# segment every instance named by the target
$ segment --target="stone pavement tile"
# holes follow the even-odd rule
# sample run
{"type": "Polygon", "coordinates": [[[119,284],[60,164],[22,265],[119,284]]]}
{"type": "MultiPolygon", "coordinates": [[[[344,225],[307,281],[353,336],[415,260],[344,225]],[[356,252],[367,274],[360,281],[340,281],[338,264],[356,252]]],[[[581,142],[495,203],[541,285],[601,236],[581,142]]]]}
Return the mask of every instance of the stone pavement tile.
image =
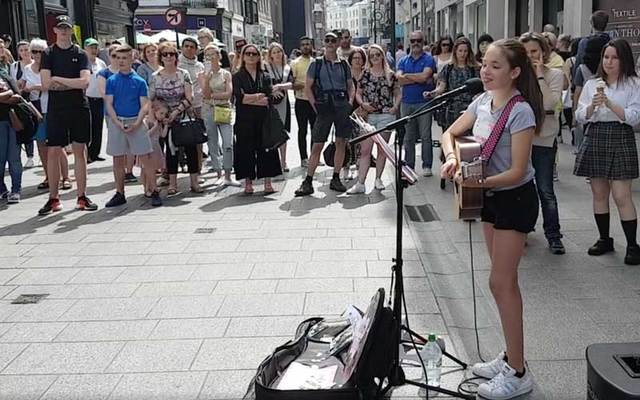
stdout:
{"type": "Polygon", "coordinates": [[[107,257],[83,256],[76,264],[76,266],[97,267],[120,266],[129,266],[144,265],[150,257],[149,255],[111,255],[107,257]]]}
{"type": "Polygon", "coordinates": [[[174,371],[188,371],[203,341],[199,340],[167,340],[139,341],[127,342],[122,350],[105,371],[110,373],[129,372],[151,372],[174,371]]]}
{"type": "Polygon", "coordinates": [[[33,343],[3,370],[3,374],[61,374],[84,373],[102,373],[124,346],[122,342],[95,342],[93,343],[33,343]]]}
{"type": "Polygon", "coordinates": [[[186,259],[185,264],[218,264],[241,263],[245,261],[248,253],[246,253],[239,251],[223,251],[224,249],[220,249],[221,251],[217,252],[205,252],[190,254],[192,255],[186,254],[181,255],[183,259],[186,259]]]}
{"type": "Polygon", "coordinates": [[[409,314],[409,323],[411,330],[426,338],[430,332],[440,335],[448,334],[448,330],[442,317],[440,314],[409,314]]]}
{"type": "MultiPolygon", "coordinates": [[[[403,246],[403,252],[402,256],[404,261],[417,261],[421,259],[421,257],[417,250],[413,248],[408,248],[405,246],[403,246]]],[[[386,247],[388,248],[378,249],[378,258],[381,260],[386,260],[390,261],[396,257],[396,252],[395,247],[386,247]]]]}
{"type": "Polygon", "coordinates": [[[367,227],[363,228],[342,227],[342,228],[334,227],[336,228],[328,228],[326,236],[330,238],[337,238],[341,237],[350,238],[370,238],[376,236],[376,228],[367,227]]]}
{"type": "Polygon", "coordinates": [[[140,400],[195,400],[198,396],[206,378],[206,372],[184,372],[162,373],[124,374],[109,398],[109,400],[129,400],[133,399],[140,400]]]}
{"type": "Polygon", "coordinates": [[[352,239],[344,237],[327,237],[323,238],[304,238],[302,242],[302,250],[328,250],[333,249],[340,250],[351,249],[353,248],[352,239]]]}
{"type": "MultiPolygon", "coordinates": [[[[27,348],[28,344],[23,344],[15,343],[11,344],[5,343],[0,343],[0,372],[13,360],[27,348]]],[[[0,390],[2,387],[0,384],[0,390]]]]}
{"type": "MultiPolygon", "coordinates": [[[[311,238],[327,238],[327,229],[310,228],[312,229],[290,229],[292,230],[275,229],[263,230],[264,238],[277,238],[281,239],[286,238],[302,238],[306,239],[311,238]]],[[[252,237],[251,235],[246,238],[252,237]]],[[[305,248],[303,243],[303,249],[305,248]]]]}
{"type": "Polygon", "coordinates": [[[20,275],[15,277],[6,283],[14,285],[35,285],[58,284],[63,284],[67,282],[81,270],[78,268],[56,268],[52,269],[24,269],[20,275]]]}
{"type": "Polygon", "coordinates": [[[287,315],[301,315],[304,303],[305,295],[301,293],[299,294],[268,294],[230,295],[226,296],[223,304],[218,313],[218,316],[238,317],[243,316],[264,316],[287,315]]]}
{"type": "MultiPolygon", "coordinates": [[[[22,285],[17,287],[11,292],[4,296],[5,299],[12,300],[23,294],[48,294],[47,299],[64,299],[76,288],[71,285],[22,285]]],[[[3,286],[8,288],[11,286],[3,286]]]]}
{"type": "Polygon", "coordinates": [[[229,318],[200,318],[196,319],[169,319],[161,320],[150,335],[148,339],[189,339],[212,338],[223,337],[229,323],[229,318]]]}
{"type": "Polygon", "coordinates": [[[28,236],[21,240],[19,244],[38,244],[61,243],[71,243],[80,242],[87,234],[82,232],[71,231],[71,232],[48,234],[37,234],[28,236]]]}
{"type": "MultiPolygon", "coordinates": [[[[442,275],[444,274],[429,274],[428,278],[431,284],[431,289],[436,297],[440,297],[464,299],[468,299],[472,298],[473,291],[470,272],[463,272],[465,273],[442,275]]],[[[483,295],[479,291],[476,283],[476,296],[483,295]]]]}
{"type": "MultiPolygon", "coordinates": [[[[367,277],[391,277],[393,262],[390,260],[386,261],[375,260],[377,261],[367,261],[367,277]]],[[[419,261],[411,260],[403,260],[403,277],[426,277],[423,266],[419,261]]]]}
{"type": "Polygon", "coordinates": [[[0,299],[2,298],[9,297],[12,299],[16,297],[18,296],[14,294],[13,294],[18,286],[15,286],[12,285],[8,286],[0,286],[0,299]]]}
{"type": "Polygon", "coordinates": [[[0,284],[7,284],[13,279],[25,271],[18,269],[0,269],[0,284]]]}
{"type": "Polygon", "coordinates": [[[211,371],[209,372],[201,393],[198,399],[203,400],[234,399],[242,399],[248,387],[249,383],[255,374],[255,369],[250,370],[211,371]]]}
{"type": "Polygon", "coordinates": [[[317,278],[301,279],[279,279],[276,291],[279,293],[297,293],[320,292],[350,292],[354,291],[353,279],[349,278],[317,278]]]}
{"type": "Polygon", "coordinates": [[[11,328],[14,324],[12,323],[0,323],[0,337],[11,328]]]}
{"type": "Polygon", "coordinates": [[[275,316],[271,317],[232,317],[224,337],[261,337],[276,336],[280,337],[289,336],[293,338],[297,326],[308,318],[305,316],[275,316]]]}
{"type": "MultiPolygon", "coordinates": [[[[125,234],[121,233],[98,233],[94,234],[90,234],[85,236],[80,242],[87,243],[98,243],[115,242],[124,241],[123,238],[125,234]]],[[[147,233],[144,236],[144,241],[152,240],[147,233]]],[[[140,234],[130,234],[135,236],[140,239],[143,236],[140,234]]]]}
{"type": "Polygon", "coordinates": [[[236,239],[259,238],[264,238],[269,237],[268,232],[264,230],[227,230],[220,228],[213,228],[216,230],[208,236],[213,240],[224,239],[236,239]]]}
{"type": "Polygon", "coordinates": [[[216,282],[212,281],[192,282],[187,281],[183,282],[171,282],[141,283],[133,295],[133,297],[155,297],[178,296],[189,296],[210,295],[216,286],[216,282]]]}
{"type": "Polygon", "coordinates": [[[640,331],[637,323],[613,324],[605,323],[607,324],[598,324],[599,330],[603,332],[607,338],[606,342],[640,342],[640,331]]]}
{"type": "Polygon", "coordinates": [[[123,273],[117,277],[116,282],[136,283],[137,282],[157,282],[180,281],[187,281],[195,269],[195,266],[177,265],[170,266],[166,265],[164,266],[143,266],[127,267],[123,273]]]}
{"type": "MultiPolygon", "coordinates": [[[[283,230],[301,229],[324,228],[329,228],[333,226],[318,226],[318,219],[304,218],[306,219],[288,219],[280,223],[273,223],[273,221],[265,222],[260,221],[261,225],[260,228],[264,227],[274,231],[283,230]]],[[[245,222],[243,226],[245,230],[248,224],[245,222]]],[[[226,229],[230,229],[226,227],[227,225],[226,220],[224,223],[226,229]]],[[[252,222],[252,226],[253,225],[256,221],[252,222]]],[[[235,224],[231,226],[235,228],[235,224]]]]}
{"type": "MultiPolygon", "coordinates": [[[[396,243],[395,238],[391,237],[375,237],[371,238],[353,238],[353,249],[365,249],[376,250],[389,249],[394,250],[396,247],[396,243]]],[[[410,236],[405,236],[403,239],[403,249],[409,250],[410,249],[416,249],[416,245],[413,240],[410,236]]]]}
{"type": "Polygon", "coordinates": [[[141,222],[133,223],[128,223],[120,222],[113,225],[108,231],[108,233],[144,233],[163,232],[167,232],[174,222],[151,222],[145,223],[141,222]]]}
{"type": "Polygon", "coordinates": [[[189,245],[182,252],[188,253],[209,252],[214,251],[219,248],[220,249],[224,249],[228,252],[238,249],[242,241],[239,239],[218,239],[214,242],[211,240],[194,240],[190,241],[189,245]]]}
{"type": "Polygon", "coordinates": [[[174,240],[170,241],[166,241],[150,242],[152,243],[141,252],[144,254],[149,254],[153,255],[160,254],[176,253],[180,253],[184,252],[188,245],[189,245],[190,241],[180,240],[174,240]]]}
{"type": "Polygon", "coordinates": [[[92,243],[84,244],[83,248],[75,254],[77,255],[94,256],[107,256],[136,255],[145,254],[145,250],[149,247],[152,242],[129,242],[125,245],[122,243],[114,242],[116,243],[92,243]]]}
{"type": "Polygon", "coordinates": [[[160,254],[152,255],[148,258],[144,264],[149,266],[156,265],[163,265],[178,266],[187,264],[190,257],[190,254],[176,253],[168,253],[166,254],[160,254]]]}
{"type": "Polygon", "coordinates": [[[80,322],[72,322],[55,338],[54,342],[84,342],[117,341],[145,340],[159,322],[155,320],[133,320],[131,321],[102,321],[80,322]]]}
{"type": "Polygon", "coordinates": [[[586,389],[587,385],[586,381],[587,371],[586,361],[582,359],[578,360],[538,361],[527,361],[533,373],[534,379],[539,389],[545,394],[547,399],[580,400],[587,398],[586,389]]]}
{"type": "Polygon", "coordinates": [[[19,266],[22,268],[58,268],[73,267],[80,261],[82,257],[78,256],[37,256],[28,258],[19,266]]]}
{"type": "Polygon", "coordinates": [[[177,297],[163,297],[151,311],[148,316],[148,318],[164,319],[169,318],[194,318],[215,317],[219,311],[224,299],[224,296],[181,296],[177,297]]]}
{"type": "Polygon", "coordinates": [[[194,270],[194,271],[190,278],[191,281],[212,281],[238,279],[248,279],[253,268],[253,264],[247,263],[238,263],[234,264],[212,264],[204,266],[191,266],[194,270]]]}
{"type": "MultiPolygon", "coordinates": [[[[354,292],[367,292],[374,293],[377,289],[381,287],[388,291],[391,283],[390,277],[372,277],[367,278],[354,278],[354,292]]],[[[412,277],[404,277],[403,281],[403,285],[406,292],[412,292],[416,291],[420,292],[425,291],[431,291],[429,283],[425,278],[421,277],[416,278],[412,277]]]]}
{"type": "Polygon", "coordinates": [[[638,266],[628,266],[624,265],[626,266],[611,268],[610,272],[617,277],[620,281],[625,282],[626,285],[630,286],[638,292],[636,293],[640,293],[640,275],[638,272],[638,266]]]}
{"type": "Polygon", "coordinates": [[[0,398],[10,400],[36,400],[40,399],[42,395],[58,377],[50,375],[17,375],[15,376],[0,376],[0,398]]]}
{"type": "Polygon", "coordinates": [[[70,287],[74,290],[66,297],[70,299],[93,298],[106,298],[129,297],[132,295],[138,286],[138,283],[113,283],[111,284],[94,284],[74,285],[70,287]]]}
{"type": "Polygon", "coordinates": [[[172,223],[168,230],[170,232],[186,232],[190,233],[196,230],[196,229],[204,227],[206,225],[206,221],[180,220],[172,223]]]}
{"type": "Polygon", "coordinates": [[[30,258],[22,257],[8,257],[0,256],[0,268],[6,269],[15,268],[23,264],[24,264],[25,261],[29,259],[30,258]]]}
{"type": "Polygon", "coordinates": [[[367,264],[364,260],[360,261],[354,260],[341,261],[335,260],[330,262],[326,262],[318,261],[299,263],[295,276],[297,278],[327,278],[350,277],[367,277],[367,264]]]}
{"type": "MultiPolygon", "coordinates": [[[[449,328],[455,327],[458,328],[474,328],[473,309],[473,304],[471,299],[460,299],[438,298],[438,304],[441,312],[449,328]]],[[[477,324],[479,328],[485,328],[493,326],[495,316],[493,306],[489,304],[488,300],[483,297],[476,298],[477,304],[477,324]]],[[[490,301],[493,302],[492,298],[490,301]]]]}
{"type": "Polygon", "coordinates": [[[630,298],[614,299],[610,298],[590,299],[585,299],[571,300],[571,303],[579,305],[582,310],[587,313],[594,322],[602,324],[607,323],[617,324],[624,323],[640,323],[640,294],[634,298],[630,298]]]}
{"type": "Polygon", "coordinates": [[[0,338],[0,342],[8,343],[15,342],[20,343],[43,342],[50,342],[66,327],[67,323],[43,322],[38,322],[34,323],[16,323],[0,338]]]}
{"type": "Polygon", "coordinates": [[[295,262],[261,262],[255,264],[249,278],[252,279],[280,279],[293,278],[295,274],[297,263],[295,262]]]}
{"type": "Polygon", "coordinates": [[[111,320],[126,320],[141,319],[145,317],[158,301],[156,298],[108,298],[104,299],[80,299],[65,313],[58,319],[62,321],[88,321],[111,320]]]}
{"type": "Polygon", "coordinates": [[[68,255],[70,256],[77,255],[77,253],[85,248],[86,244],[75,242],[69,243],[54,243],[50,244],[28,245],[34,247],[27,253],[23,253],[24,255],[31,256],[46,256],[51,254],[68,255]]]}
{"type": "Polygon", "coordinates": [[[91,268],[84,268],[69,280],[68,283],[73,284],[86,284],[111,283],[127,268],[123,267],[93,267],[91,268]]]}
{"type": "Polygon", "coordinates": [[[272,353],[275,348],[289,340],[291,336],[286,337],[270,337],[236,338],[205,339],[203,344],[191,368],[193,370],[222,370],[251,369],[255,370],[261,361],[267,356],[272,353]]]}
{"type": "Polygon", "coordinates": [[[58,376],[57,380],[51,386],[42,397],[41,400],[106,400],[121,378],[120,374],[84,374],[80,375],[64,375],[58,376]]]}
{"type": "Polygon", "coordinates": [[[240,294],[276,293],[277,280],[250,280],[246,281],[242,280],[222,280],[217,282],[213,295],[240,294]]]}
{"type": "MultiPolygon", "coordinates": [[[[217,228],[227,230],[246,230],[248,226],[255,228],[257,230],[261,229],[262,221],[253,221],[248,225],[247,221],[239,220],[225,220],[220,219],[207,222],[204,227],[213,228],[217,228]]],[[[287,222],[287,227],[282,229],[295,229],[293,225],[289,225],[290,222],[287,222]]],[[[303,222],[299,228],[309,228],[309,226],[304,226],[304,221],[298,221],[299,222],[303,222]]],[[[295,223],[296,221],[290,221],[295,223]]]]}
{"type": "Polygon", "coordinates": [[[379,260],[378,256],[375,252],[368,250],[314,250],[312,254],[312,260],[315,261],[327,262],[340,261],[358,261],[379,260]]]}
{"type": "Polygon", "coordinates": [[[240,245],[238,249],[245,252],[273,252],[277,251],[300,250],[301,248],[302,239],[298,238],[292,238],[280,239],[269,238],[265,239],[245,239],[241,240],[240,245]]]}
{"type": "Polygon", "coordinates": [[[374,292],[361,292],[357,293],[353,292],[347,293],[341,292],[339,293],[307,293],[304,305],[304,315],[309,315],[330,316],[342,314],[345,309],[348,305],[353,305],[357,307],[361,310],[365,310],[374,294],[374,292]]]}
{"type": "Polygon", "coordinates": [[[256,263],[264,262],[266,260],[271,263],[276,262],[300,262],[311,261],[312,257],[312,251],[295,251],[274,251],[252,252],[246,252],[246,261],[256,263]]]}
{"type": "MultiPolygon", "coordinates": [[[[10,257],[15,258],[27,255],[30,251],[36,247],[35,245],[6,244],[0,244],[0,253],[5,257],[10,257]]],[[[29,254],[32,255],[37,255],[35,254],[29,254]]]]}
{"type": "Polygon", "coordinates": [[[432,314],[441,312],[436,301],[435,297],[431,291],[427,291],[423,292],[405,292],[405,297],[407,304],[407,309],[410,314],[414,313],[421,314],[428,313],[432,314]]]}
{"type": "Polygon", "coordinates": [[[13,304],[9,307],[16,311],[5,319],[5,322],[34,322],[55,321],[68,310],[72,307],[76,300],[55,300],[43,299],[40,303],[34,304],[15,305],[13,304]]]}

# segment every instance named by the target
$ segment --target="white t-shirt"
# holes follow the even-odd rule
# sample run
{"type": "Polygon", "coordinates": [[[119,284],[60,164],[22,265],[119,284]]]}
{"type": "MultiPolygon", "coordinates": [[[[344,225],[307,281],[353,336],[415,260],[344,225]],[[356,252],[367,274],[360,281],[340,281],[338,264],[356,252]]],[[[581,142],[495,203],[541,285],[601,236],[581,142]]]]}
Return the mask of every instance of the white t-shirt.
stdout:
{"type": "Polygon", "coordinates": [[[640,123],[640,78],[629,78],[626,83],[620,85],[616,83],[610,86],[606,86],[602,80],[594,78],[586,81],[580,96],[578,106],[576,112],[576,120],[580,123],[585,124],[588,122],[622,122],[615,113],[605,106],[599,106],[594,112],[590,119],[586,119],[587,108],[591,103],[593,97],[599,85],[603,85],[605,94],[610,101],[624,108],[625,114],[625,123],[629,125],[634,126],[640,123]]]}
{"type": "MultiPolygon", "coordinates": [[[[22,80],[26,81],[26,86],[36,86],[41,85],[41,78],[40,73],[35,73],[32,69],[30,64],[24,68],[23,73],[22,80]]],[[[46,113],[48,106],[48,91],[31,91],[29,96],[31,101],[40,100],[41,108],[42,112],[46,113]]]]}
{"type": "Polygon", "coordinates": [[[98,72],[108,67],[100,58],[96,58],[94,63],[90,63],[90,72],[91,72],[89,85],[86,90],[86,96],[93,98],[100,98],[102,97],[99,90],[98,81],[98,72]]]}

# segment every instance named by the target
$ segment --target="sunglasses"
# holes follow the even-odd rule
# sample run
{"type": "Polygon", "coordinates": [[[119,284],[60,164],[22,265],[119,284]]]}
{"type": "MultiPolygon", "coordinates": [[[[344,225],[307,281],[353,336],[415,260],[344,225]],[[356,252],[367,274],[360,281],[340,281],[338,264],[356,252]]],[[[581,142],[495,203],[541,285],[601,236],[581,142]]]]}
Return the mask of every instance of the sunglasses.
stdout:
{"type": "Polygon", "coordinates": [[[325,38],[324,41],[326,43],[337,43],[337,39],[335,38],[325,38]]]}
{"type": "Polygon", "coordinates": [[[369,56],[371,58],[381,58],[382,56],[382,54],[378,53],[370,53],[369,56]]]}
{"type": "Polygon", "coordinates": [[[173,52],[163,52],[165,53],[161,53],[161,57],[176,57],[177,55],[177,53],[173,52]]]}
{"type": "Polygon", "coordinates": [[[245,56],[256,57],[259,55],[257,52],[245,52],[244,54],[245,56]]]}
{"type": "Polygon", "coordinates": [[[410,39],[410,43],[414,44],[418,43],[422,43],[423,41],[423,39],[410,39]]]}

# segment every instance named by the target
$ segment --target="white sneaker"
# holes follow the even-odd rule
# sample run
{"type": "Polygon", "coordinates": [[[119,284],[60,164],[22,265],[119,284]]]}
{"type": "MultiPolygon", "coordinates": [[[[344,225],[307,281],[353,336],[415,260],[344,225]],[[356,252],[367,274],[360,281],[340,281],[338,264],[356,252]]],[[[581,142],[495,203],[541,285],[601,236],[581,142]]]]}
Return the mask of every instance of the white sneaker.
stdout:
{"type": "Polygon", "coordinates": [[[366,188],[365,184],[358,182],[357,182],[349,189],[348,189],[346,193],[349,194],[364,194],[366,190],[366,188]]]}
{"type": "Polygon", "coordinates": [[[15,204],[20,202],[20,194],[18,193],[10,193],[7,198],[7,203],[11,204],[15,204]]]}
{"type": "Polygon", "coordinates": [[[385,189],[386,188],[384,184],[381,179],[382,178],[377,178],[375,179],[375,183],[374,185],[376,190],[380,190],[380,191],[385,189]]]}
{"type": "Polygon", "coordinates": [[[242,184],[236,180],[232,178],[230,179],[224,179],[223,183],[227,186],[240,187],[242,186],[242,184]]]}
{"type": "Polygon", "coordinates": [[[472,366],[471,370],[474,375],[482,377],[487,379],[491,379],[498,375],[502,370],[506,363],[504,359],[506,355],[504,351],[501,351],[495,359],[488,362],[482,363],[477,363],[472,366]]]}
{"type": "Polygon", "coordinates": [[[432,169],[430,168],[424,168],[423,171],[423,176],[425,177],[429,177],[433,176],[432,169]]]}
{"type": "Polygon", "coordinates": [[[522,378],[515,377],[516,370],[505,364],[501,372],[488,382],[480,384],[478,387],[478,395],[490,400],[503,400],[510,399],[531,392],[533,388],[533,380],[529,371],[527,370],[522,378]]]}
{"type": "Polygon", "coordinates": [[[34,161],[32,157],[29,157],[26,162],[24,166],[24,168],[33,168],[34,166],[34,161]]]}

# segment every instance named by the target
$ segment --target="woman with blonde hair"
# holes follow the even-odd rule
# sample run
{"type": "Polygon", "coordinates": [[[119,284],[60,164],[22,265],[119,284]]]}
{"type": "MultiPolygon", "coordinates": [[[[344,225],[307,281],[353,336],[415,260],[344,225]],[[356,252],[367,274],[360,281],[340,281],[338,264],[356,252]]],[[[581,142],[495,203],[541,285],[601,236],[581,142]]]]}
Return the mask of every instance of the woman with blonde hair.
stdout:
{"type": "MultiPolygon", "coordinates": [[[[379,45],[374,44],[369,47],[368,61],[368,68],[364,70],[356,91],[356,98],[362,109],[368,113],[368,122],[377,129],[382,128],[394,120],[398,111],[401,99],[400,87],[395,75],[389,66],[383,50],[379,45]]],[[[370,165],[373,146],[373,139],[369,138],[360,143],[360,157],[358,163],[358,182],[348,190],[347,194],[358,194],[366,192],[365,181],[370,165]]],[[[386,158],[381,150],[379,145],[376,163],[375,189],[384,190],[385,186],[381,178],[385,166],[386,158]]],[[[389,140],[391,132],[387,131],[381,134],[385,141],[389,140]]]]}
{"type": "MultiPolygon", "coordinates": [[[[288,96],[288,90],[293,89],[291,69],[287,62],[283,47],[278,43],[274,43],[269,44],[266,63],[266,70],[270,75],[272,79],[273,91],[271,98],[271,102],[277,110],[287,132],[291,132],[291,108],[288,96]]],[[[281,166],[284,173],[289,171],[286,160],[286,142],[279,147],[281,166]]]]}

